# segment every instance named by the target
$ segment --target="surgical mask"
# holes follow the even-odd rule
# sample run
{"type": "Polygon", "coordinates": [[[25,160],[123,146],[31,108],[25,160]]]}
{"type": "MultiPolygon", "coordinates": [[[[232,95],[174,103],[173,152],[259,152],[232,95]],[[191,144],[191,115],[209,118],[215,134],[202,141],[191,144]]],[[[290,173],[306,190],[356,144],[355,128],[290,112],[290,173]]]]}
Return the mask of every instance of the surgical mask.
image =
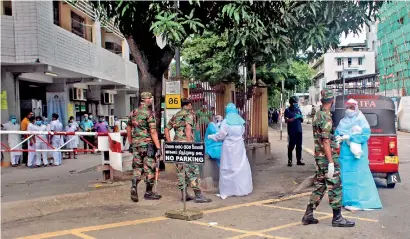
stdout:
{"type": "Polygon", "coordinates": [[[40,126],[42,123],[42,121],[36,121],[36,124],[40,126]]]}
{"type": "Polygon", "coordinates": [[[217,122],[217,126],[220,127],[221,123],[222,122],[217,122]]]}
{"type": "Polygon", "coordinates": [[[298,103],[294,103],[294,107],[296,108],[300,108],[299,107],[298,103]]]}
{"type": "Polygon", "coordinates": [[[104,120],[103,119],[99,119],[99,122],[103,122],[104,120]]]}
{"type": "Polygon", "coordinates": [[[91,119],[94,117],[92,116],[87,117],[90,119],[91,119]]]}
{"type": "Polygon", "coordinates": [[[114,118],[115,121],[119,120],[117,119],[119,118],[114,118]]]}
{"type": "Polygon", "coordinates": [[[348,109],[345,111],[346,116],[350,118],[354,117],[356,113],[354,110],[348,109]]]}
{"type": "Polygon", "coordinates": [[[11,119],[11,123],[15,124],[17,121],[16,119],[11,119]]]}

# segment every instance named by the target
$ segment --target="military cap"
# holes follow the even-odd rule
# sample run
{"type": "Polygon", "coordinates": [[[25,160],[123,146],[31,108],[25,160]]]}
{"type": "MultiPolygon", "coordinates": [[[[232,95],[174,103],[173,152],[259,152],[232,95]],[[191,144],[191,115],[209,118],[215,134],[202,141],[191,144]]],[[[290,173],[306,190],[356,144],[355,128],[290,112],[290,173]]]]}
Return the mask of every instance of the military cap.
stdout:
{"type": "Polygon", "coordinates": [[[334,97],[333,91],[330,89],[326,88],[322,90],[321,93],[321,100],[327,102],[325,101],[329,101],[333,99],[334,97]]]}
{"type": "Polygon", "coordinates": [[[296,96],[292,96],[291,98],[290,96],[289,103],[297,103],[298,101],[298,97],[296,96]]]}
{"type": "Polygon", "coordinates": [[[142,92],[141,95],[141,99],[147,99],[152,98],[152,93],[148,92],[142,92]]]}

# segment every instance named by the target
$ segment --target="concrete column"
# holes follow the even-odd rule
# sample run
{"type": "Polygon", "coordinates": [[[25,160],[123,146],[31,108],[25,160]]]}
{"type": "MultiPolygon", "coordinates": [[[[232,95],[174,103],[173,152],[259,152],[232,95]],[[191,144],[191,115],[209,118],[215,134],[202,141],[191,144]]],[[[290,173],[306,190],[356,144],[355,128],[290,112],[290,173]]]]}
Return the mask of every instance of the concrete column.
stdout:
{"type": "MultiPolygon", "coordinates": [[[[2,96],[6,95],[5,102],[1,98],[1,123],[6,123],[9,119],[11,115],[15,115],[18,119],[20,118],[19,113],[18,101],[16,92],[16,81],[12,73],[8,72],[1,68],[1,92],[2,96]]],[[[1,166],[6,167],[10,165],[11,160],[10,153],[3,153],[3,160],[1,166]]],[[[8,135],[2,135],[0,140],[6,144],[8,143],[8,135]]]]}
{"type": "Polygon", "coordinates": [[[124,38],[122,41],[122,57],[127,60],[129,60],[130,51],[128,43],[124,38]]]}
{"type": "Polygon", "coordinates": [[[100,23],[97,19],[92,26],[92,30],[93,40],[92,38],[93,43],[100,47],[101,47],[101,28],[100,23]]]}
{"type": "MultiPolygon", "coordinates": [[[[229,103],[234,103],[235,101],[235,84],[233,83],[227,83],[223,85],[225,86],[225,90],[224,88],[223,102],[223,106],[221,107],[224,107],[229,103]]],[[[222,109],[216,109],[218,113],[219,112],[223,112],[223,116],[225,113],[225,112],[224,108],[222,109]]]]}
{"type": "Polygon", "coordinates": [[[268,132],[268,97],[267,88],[259,88],[258,90],[261,95],[260,97],[261,101],[261,128],[262,126],[261,133],[262,140],[263,142],[267,142],[269,141],[268,132]]]}
{"type": "Polygon", "coordinates": [[[114,109],[114,113],[118,118],[125,117],[129,115],[131,110],[130,107],[130,95],[126,94],[126,91],[118,91],[116,95],[114,95],[114,105],[115,105],[114,109]]]}

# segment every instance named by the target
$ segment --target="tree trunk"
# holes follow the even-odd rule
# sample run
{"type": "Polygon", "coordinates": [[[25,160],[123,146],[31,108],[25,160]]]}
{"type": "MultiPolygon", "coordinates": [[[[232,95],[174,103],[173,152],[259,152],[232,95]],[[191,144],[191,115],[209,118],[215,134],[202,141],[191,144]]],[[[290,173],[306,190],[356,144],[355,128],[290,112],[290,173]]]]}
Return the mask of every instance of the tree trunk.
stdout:
{"type": "Polygon", "coordinates": [[[154,97],[154,105],[157,128],[158,132],[160,132],[161,122],[161,109],[162,87],[163,74],[167,70],[170,63],[174,55],[174,51],[170,48],[166,47],[162,49],[155,45],[155,39],[153,45],[148,45],[144,47],[140,47],[136,42],[134,37],[130,36],[126,38],[127,40],[131,53],[134,58],[139,70],[139,94],[143,92],[151,92],[154,97]]]}

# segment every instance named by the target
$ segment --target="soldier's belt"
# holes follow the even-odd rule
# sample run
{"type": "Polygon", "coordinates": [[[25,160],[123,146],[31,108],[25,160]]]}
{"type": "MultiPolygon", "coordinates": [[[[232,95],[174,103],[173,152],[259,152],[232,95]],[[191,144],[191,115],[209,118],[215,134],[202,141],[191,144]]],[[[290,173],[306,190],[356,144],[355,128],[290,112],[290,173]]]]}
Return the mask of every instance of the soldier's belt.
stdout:
{"type": "Polygon", "coordinates": [[[152,139],[148,139],[150,140],[140,140],[132,142],[135,144],[142,143],[148,143],[153,142],[152,139]]]}

